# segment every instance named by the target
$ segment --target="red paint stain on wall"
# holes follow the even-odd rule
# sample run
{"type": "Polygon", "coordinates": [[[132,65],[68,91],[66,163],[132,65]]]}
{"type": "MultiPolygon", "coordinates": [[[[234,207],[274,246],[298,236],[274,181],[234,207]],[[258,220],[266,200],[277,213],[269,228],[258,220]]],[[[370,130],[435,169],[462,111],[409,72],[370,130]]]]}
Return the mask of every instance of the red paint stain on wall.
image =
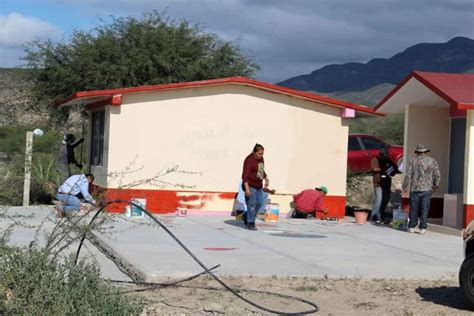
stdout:
{"type": "MultiPolygon", "coordinates": [[[[227,211],[231,212],[231,209],[227,210],[213,210],[209,209],[208,202],[215,200],[232,200],[236,197],[234,192],[218,192],[214,193],[210,192],[183,192],[168,190],[151,190],[129,189],[106,189],[106,200],[111,200],[118,199],[122,200],[143,199],[147,200],[147,209],[154,213],[161,214],[170,213],[174,213],[178,207],[185,207],[189,209],[207,211],[227,211]]],[[[324,217],[331,217],[344,218],[345,214],[345,208],[346,198],[343,196],[325,196],[325,204],[330,212],[324,217]]],[[[107,210],[114,213],[124,213],[127,203],[117,203],[109,206],[107,210]]],[[[286,212],[290,207],[286,205],[280,205],[280,210],[286,212]]],[[[316,217],[321,218],[322,213],[318,213],[316,217]]]]}
{"type": "Polygon", "coordinates": [[[236,198],[237,194],[238,193],[230,192],[227,192],[223,193],[219,193],[219,196],[218,196],[220,199],[233,200],[236,198]]]}
{"type": "Polygon", "coordinates": [[[327,209],[328,207],[328,214],[326,215],[320,212],[317,212],[316,216],[317,218],[328,217],[336,217],[340,219],[344,218],[345,217],[345,213],[346,199],[344,196],[326,196],[324,199],[324,204],[327,209]]]}
{"type": "MultiPolygon", "coordinates": [[[[170,213],[175,212],[180,205],[180,202],[176,191],[162,190],[152,190],[122,189],[107,189],[107,200],[111,200],[118,199],[123,200],[142,199],[146,199],[147,203],[146,208],[154,213],[170,213]]],[[[117,203],[109,206],[108,211],[115,213],[123,213],[126,205],[125,203],[117,203]]]]}
{"type": "Polygon", "coordinates": [[[464,212],[463,225],[464,229],[473,219],[474,221],[474,205],[469,205],[465,204],[464,207],[464,212]]]}

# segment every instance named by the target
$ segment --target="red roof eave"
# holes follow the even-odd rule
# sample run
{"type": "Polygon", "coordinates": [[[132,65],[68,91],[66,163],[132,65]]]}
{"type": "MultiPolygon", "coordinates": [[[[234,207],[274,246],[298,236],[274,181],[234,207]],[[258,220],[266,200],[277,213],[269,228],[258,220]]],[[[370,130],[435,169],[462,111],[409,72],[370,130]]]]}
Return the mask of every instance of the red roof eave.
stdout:
{"type": "Polygon", "coordinates": [[[77,100],[98,97],[112,97],[129,93],[160,91],[215,85],[228,84],[240,84],[254,87],[260,89],[288,95],[290,96],[297,97],[314,102],[316,102],[331,106],[350,109],[379,116],[385,115],[377,112],[373,109],[358,105],[314,94],[284,87],[259,81],[242,77],[231,77],[229,78],[215,79],[209,80],[189,82],[165,84],[144,86],[124,88],[78,92],[64,99],[57,102],[56,106],[60,107],[69,105],[77,100]]]}
{"type": "Polygon", "coordinates": [[[435,84],[425,77],[432,73],[425,73],[418,71],[412,71],[409,75],[404,78],[395,88],[380,101],[374,109],[376,111],[384,104],[405,85],[410,79],[415,78],[421,83],[429,89],[447,102],[455,108],[459,110],[474,109],[474,103],[467,103],[459,102],[440,88],[435,84]]]}

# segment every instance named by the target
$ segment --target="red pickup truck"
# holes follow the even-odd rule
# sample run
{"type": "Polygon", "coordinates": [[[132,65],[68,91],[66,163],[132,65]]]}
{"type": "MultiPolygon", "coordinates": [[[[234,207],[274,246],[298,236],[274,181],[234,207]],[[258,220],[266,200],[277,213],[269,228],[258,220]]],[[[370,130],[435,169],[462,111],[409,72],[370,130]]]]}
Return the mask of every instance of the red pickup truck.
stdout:
{"type": "Polygon", "coordinates": [[[399,166],[402,162],[403,158],[403,146],[398,146],[390,144],[374,136],[363,134],[349,134],[348,151],[348,171],[354,173],[371,172],[371,160],[379,154],[380,149],[384,148],[388,149],[390,159],[399,166]]]}

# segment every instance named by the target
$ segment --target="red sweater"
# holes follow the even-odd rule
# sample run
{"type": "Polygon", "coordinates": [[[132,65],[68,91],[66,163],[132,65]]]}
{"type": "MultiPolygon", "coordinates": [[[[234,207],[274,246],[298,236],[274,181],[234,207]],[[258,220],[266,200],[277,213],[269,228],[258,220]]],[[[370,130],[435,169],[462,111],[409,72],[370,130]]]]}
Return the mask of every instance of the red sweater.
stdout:
{"type": "Polygon", "coordinates": [[[307,189],[294,196],[293,195],[293,199],[295,204],[295,208],[303,212],[309,213],[313,213],[317,211],[322,211],[324,207],[323,204],[323,199],[324,197],[322,193],[316,190],[312,189],[307,189]]]}
{"type": "Polygon", "coordinates": [[[263,186],[262,182],[267,176],[264,169],[264,159],[257,160],[255,156],[252,152],[250,155],[248,155],[244,161],[242,177],[243,183],[248,183],[250,187],[256,188],[257,189],[261,189],[263,186]]]}

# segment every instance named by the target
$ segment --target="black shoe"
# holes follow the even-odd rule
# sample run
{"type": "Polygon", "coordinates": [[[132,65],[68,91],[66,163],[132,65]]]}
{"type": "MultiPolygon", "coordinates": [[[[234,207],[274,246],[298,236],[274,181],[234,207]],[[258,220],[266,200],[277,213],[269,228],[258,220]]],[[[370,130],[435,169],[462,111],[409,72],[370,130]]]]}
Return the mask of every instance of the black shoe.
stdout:
{"type": "Polygon", "coordinates": [[[248,229],[254,231],[258,230],[257,229],[255,225],[255,223],[248,223],[247,226],[248,229]]]}

